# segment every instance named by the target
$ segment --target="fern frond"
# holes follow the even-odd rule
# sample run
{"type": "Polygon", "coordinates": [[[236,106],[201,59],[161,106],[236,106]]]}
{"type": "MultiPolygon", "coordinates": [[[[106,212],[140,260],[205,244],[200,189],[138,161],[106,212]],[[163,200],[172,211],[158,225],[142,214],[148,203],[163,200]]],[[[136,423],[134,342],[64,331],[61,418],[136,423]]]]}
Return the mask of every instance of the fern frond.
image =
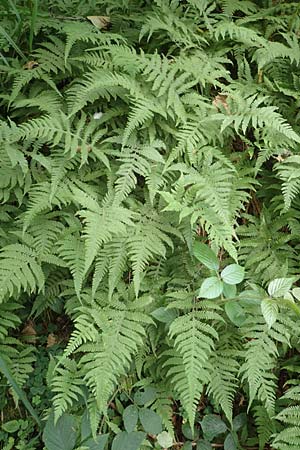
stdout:
{"type": "Polygon", "coordinates": [[[66,262],[72,274],[74,281],[74,285],[77,296],[79,297],[83,282],[83,279],[85,271],[84,244],[78,237],[77,237],[73,235],[66,237],[60,241],[59,246],[58,253],[61,258],[66,262]]]}
{"type": "Polygon", "coordinates": [[[207,362],[214,348],[215,343],[218,339],[218,334],[211,321],[220,321],[222,320],[218,313],[207,303],[202,308],[200,302],[193,310],[177,318],[171,323],[169,334],[174,341],[175,352],[170,352],[170,356],[165,364],[170,367],[168,371],[168,375],[171,379],[183,405],[188,415],[189,421],[192,427],[194,423],[197,406],[203,386],[209,381],[209,372],[207,369],[207,362]]]}
{"type": "Polygon", "coordinates": [[[265,407],[260,405],[253,408],[254,410],[254,418],[258,436],[259,444],[259,450],[264,450],[267,443],[269,443],[272,436],[275,432],[275,424],[273,419],[269,416],[268,412],[265,407]]]}
{"type": "Polygon", "coordinates": [[[280,163],[276,164],[276,170],[280,179],[282,180],[282,191],[284,199],[285,207],[286,212],[290,207],[294,198],[297,196],[300,191],[300,156],[294,155],[295,156],[290,156],[280,163]]]}
{"type": "Polygon", "coordinates": [[[144,325],[153,322],[145,314],[126,310],[126,305],[113,308],[112,305],[100,308],[95,305],[92,307],[80,307],[80,314],[75,321],[76,329],[80,329],[79,336],[75,329],[76,335],[81,337],[81,342],[78,341],[72,345],[73,349],[79,344],[78,350],[84,353],[79,362],[80,367],[82,367],[86,384],[96,399],[99,410],[105,412],[107,407],[107,403],[120,376],[124,375],[131,361],[133,356],[142,345],[145,334],[144,325]],[[99,331],[95,334],[90,334],[88,330],[92,326],[99,331]],[[86,342],[81,345],[82,341],[86,342]]]}
{"type": "Polygon", "coordinates": [[[238,377],[239,364],[238,360],[240,352],[240,345],[234,348],[234,345],[228,345],[228,342],[233,343],[234,341],[234,336],[225,334],[221,336],[220,341],[216,343],[216,348],[209,360],[209,365],[210,375],[208,383],[208,393],[212,395],[215,402],[220,405],[230,423],[232,422],[233,403],[238,386],[238,377]]]}
{"type": "Polygon", "coordinates": [[[282,431],[277,434],[272,444],[275,449],[282,450],[295,450],[299,448],[300,442],[300,407],[299,403],[300,399],[300,389],[298,385],[294,387],[290,388],[282,398],[287,400],[290,402],[290,406],[288,406],[281,411],[276,417],[277,420],[283,423],[284,427],[282,431]]]}
{"type": "Polygon", "coordinates": [[[55,421],[75,403],[78,402],[79,398],[83,396],[83,381],[77,368],[76,362],[74,360],[66,359],[64,361],[64,367],[58,367],[51,381],[51,386],[54,393],[53,402],[55,417],[55,421]]]}
{"type": "Polygon", "coordinates": [[[1,304],[0,305],[0,341],[2,341],[8,336],[9,330],[9,329],[13,329],[17,327],[21,323],[21,319],[13,312],[17,310],[21,307],[19,304],[11,302],[6,302],[1,304]]]}
{"type": "Polygon", "coordinates": [[[38,261],[36,252],[32,249],[24,245],[18,244],[11,244],[1,249],[0,256],[0,300],[3,301],[7,295],[13,296],[15,293],[19,294],[23,290],[28,292],[32,292],[42,289],[45,281],[43,271],[38,261]]]}

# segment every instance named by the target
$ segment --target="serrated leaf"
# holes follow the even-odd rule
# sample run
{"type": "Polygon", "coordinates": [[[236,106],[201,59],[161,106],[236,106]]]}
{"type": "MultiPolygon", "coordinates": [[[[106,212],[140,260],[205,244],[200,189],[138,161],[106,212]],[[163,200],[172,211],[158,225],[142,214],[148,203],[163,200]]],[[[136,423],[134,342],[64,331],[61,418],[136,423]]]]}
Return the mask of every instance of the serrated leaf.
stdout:
{"type": "Polygon", "coordinates": [[[55,415],[51,414],[48,419],[43,433],[43,441],[47,449],[48,450],[73,450],[75,446],[77,433],[76,432],[76,421],[74,417],[67,414],[63,414],[58,420],[56,424],[54,424],[54,416],[55,415]]]}
{"type": "Polygon", "coordinates": [[[185,438],[188,439],[193,440],[197,440],[199,436],[199,433],[197,427],[193,427],[193,430],[191,427],[189,423],[187,422],[182,425],[182,432],[185,438]]]}
{"type": "Polygon", "coordinates": [[[157,437],[157,441],[160,446],[164,448],[168,448],[172,447],[173,443],[173,439],[169,432],[163,431],[157,437]]]}
{"type": "Polygon", "coordinates": [[[244,323],[247,317],[244,310],[237,301],[229,301],[225,303],[225,311],[228,317],[232,323],[239,327],[244,323]]]}
{"type": "Polygon", "coordinates": [[[138,421],[138,410],[136,406],[135,405],[131,405],[126,408],[125,409],[123,413],[123,419],[125,430],[129,433],[133,431],[134,431],[138,421]]]}
{"type": "Polygon", "coordinates": [[[209,269],[217,271],[219,268],[219,262],[217,257],[210,247],[204,244],[199,242],[195,242],[193,246],[193,253],[196,258],[197,259],[209,269]]]}
{"type": "Polygon", "coordinates": [[[245,424],[246,426],[247,420],[247,414],[245,413],[241,413],[239,414],[233,418],[233,430],[235,431],[239,431],[245,424]]]}
{"type": "Polygon", "coordinates": [[[96,438],[91,438],[84,442],[83,447],[85,448],[86,446],[88,450],[104,450],[106,446],[106,444],[108,440],[109,434],[103,434],[105,435],[96,436],[96,438]]]}
{"type": "Polygon", "coordinates": [[[210,299],[216,298],[220,296],[222,294],[223,290],[223,284],[221,280],[218,279],[220,278],[214,277],[210,277],[206,279],[205,279],[202,284],[199,293],[199,297],[210,299]]]}
{"type": "Polygon", "coordinates": [[[163,323],[167,323],[167,324],[171,322],[175,319],[177,315],[175,310],[171,310],[164,307],[160,307],[153,311],[151,314],[156,320],[163,323]]]}
{"type": "Polygon", "coordinates": [[[224,450],[237,450],[237,446],[234,439],[233,435],[231,433],[227,435],[225,440],[224,443],[224,450]]]}
{"type": "Polygon", "coordinates": [[[224,282],[223,285],[223,294],[225,297],[226,298],[231,298],[236,297],[237,292],[237,288],[236,285],[231,285],[224,282]]]}
{"type": "Polygon", "coordinates": [[[294,288],[292,291],[293,296],[298,300],[300,300],[300,288],[294,288]]]}
{"type": "Polygon", "coordinates": [[[210,442],[201,439],[201,440],[198,441],[197,445],[196,450],[212,450],[212,446],[211,446],[210,442]]]}
{"type": "Polygon", "coordinates": [[[226,432],[227,431],[227,427],[226,425],[221,418],[221,417],[213,414],[209,414],[205,416],[201,422],[201,426],[205,437],[210,441],[216,437],[217,436],[226,432]]]}
{"type": "Polygon", "coordinates": [[[134,401],[137,405],[142,406],[153,402],[157,397],[157,393],[156,389],[150,386],[147,386],[144,391],[139,391],[135,393],[134,397],[134,401]]]}
{"type": "Polygon", "coordinates": [[[221,273],[221,277],[225,283],[229,284],[230,285],[235,285],[240,283],[243,281],[245,273],[244,268],[237,264],[230,264],[223,269],[221,273]]]}
{"type": "Polygon", "coordinates": [[[278,315],[278,305],[271,299],[267,298],[262,300],[261,305],[261,310],[264,318],[269,328],[271,328],[274,323],[276,322],[278,315]]]}
{"type": "Polygon", "coordinates": [[[293,283],[295,280],[295,278],[278,278],[271,281],[268,286],[268,294],[272,297],[278,298],[283,297],[288,293],[291,288],[293,283]]]}
{"type": "Polygon", "coordinates": [[[115,436],[115,437],[112,444],[112,449],[110,450],[138,450],[146,436],[146,434],[142,432],[137,432],[127,433],[126,431],[119,433],[115,436]]]}
{"type": "Polygon", "coordinates": [[[156,435],[162,432],[162,421],[159,415],[152,410],[147,408],[143,408],[139,410],[139,418],[144,430],[148,433],[151,434],[156,435]]]}

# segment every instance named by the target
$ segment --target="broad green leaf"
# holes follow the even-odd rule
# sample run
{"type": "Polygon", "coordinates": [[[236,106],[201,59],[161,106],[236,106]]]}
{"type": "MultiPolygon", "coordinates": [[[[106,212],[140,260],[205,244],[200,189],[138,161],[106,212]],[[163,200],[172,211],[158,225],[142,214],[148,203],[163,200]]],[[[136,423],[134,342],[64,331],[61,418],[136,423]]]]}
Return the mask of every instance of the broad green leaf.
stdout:
{"type": "Polygon", "coordinates": [[[225,297],[226,298],[231,298],[236,297],[237,292],[237,288],[236,285],[231,285],[224,282],[223,285],[223,294],[225,297]]]}
{"type": "Polygon", "coordinates": [[[156,320],[163,323],[167,323],[167,324],[171,322],[175,319],[177,315],[174,309],[168,309],[164,307],[160,307],[153,311],[151,314],[156,320]]]}
{"type": "Polygon", "coordinates": [[[193,440],[197,440],[199,436],[199,433],[197,428],[195,427],[192,429],[189,423],[187,422],[182,425],[182,432],[185,438],[188,439],[193,440]]]}
{"type": "Polygon", "coordinates": [[[261,301],[265,296],[266,295],[264,290],[260,291],[254,290],[243,290],[239,295],[239,300],[242,306],[246,308],[250,307],[250,308],[254,306],[255,307],[260,305],[261,301]]]}
{"type": "Polygon", "coordinates": [[[292,286],[295,280],[295,278],[278,278],[271,281],[268,286],[268,294],[272,297],[278,298],[283,297],[288,293],[292,286]]]}
{"type": "Polygon", "coordinates": [[[193,448],[192,442],[187,442],[183,445],[182,450],[192,450],[193,448]]]}
{"type": "Polygon", "coordinates": [[[294,297],[298,300],[300,300],[300,288],[293,288],[292,293],[294,297]]]}
{"type": "Polygon", "coordinates": [[[146,436],[146,434],[142,432],[134,432],[128,433],[125,431],[116,435],[113,441],[111,450],[138,450],[146,436]]]}
{"type": "Polygon", "coordinates": [[[231,433],[227,435],[225,440],[224,443],[224,450],[237,450],[238,448],[235,442],[233,435],[231,433]]]}
{"type": "Polygon", "coordinates": [[[210,442],[201,439],[201,440],[198,441],[197,445],[196,450],[212,450],[212,446],[211,446],[210,442]]]}
{"type": "Polygon", "coordinates": [[[206,279],[205,279],[202,284],[199,293],[199,297],[210,299],[216,298],[220,296],[222,294],[223,290],[223,284],[221,280],[218,279],[220,278],[214,277],[210,277],[206,279]]]}
{"type": "Polygon", "coordinates": [[[6,422],[2,424],[2,429],[8,433],[14,433],[18,430],[20,426],[20,422],[17,420],[13,420],[6,422]]]}
{"type": "Polygon", "coordinates": [[[239,327],[244,323],[247,317],[244,310],[237,301],[229,301],[225,303],[225,311],[228,317],[232,323],[239,327]]]}
{"type": "Polygon", "coordinates": [[[172,447],[173,443],[173,439],[171,435],[168,432],[164,431],[157,436],[157,441],[159,445],[163,448],[168,448],[172,447]]]}
{"type": "Polygon", "coordinates": [[[131,405],[126,408],[125,409],[123,413],[123,419],[125,430],[129,433],[133,431],[136,427],[138,420],[138,409],[135,405],[131,405]]]}
{"type": "Polygon", "coordinates": [[[75,446],[77,433],[76,430],[76,421],[74,417],[67,414],[63,414],[58,420],[56,424],[54,424],[54,414],[52,413],[49,417],[46,424],[43,434],[43,441],[47,449],[48,450],[73,450],[75,446]]]}
{"type": "Polygon", "coordinates": [[[205,416],[201,422],[201,426],[205,437],[210,441],[214,439],[217,436],[226,432],[227,430],[227,426],[219,416],[213,414],[209,414],[205,416]]]}
{"type": "Polygon", "coordinates": [[[276,322],[278,315],[278,306],[275,302],[275,301],[270,298],[267,298],[262,300],[261,305],[261,310],[264,318],[269,328],[271,328],[274,323],[276,322]]]}
{"type": "Polygon", "coordinates": [[[144,391],[139,391],[135,393],[134,397],[134,401],[137,405],[141,406],[152,403],[157,397],[157,393],[156,389],[150,386],[148,387],[146,387],[144,391]]]}
{"type": "Polygon", "coordinates": [[[222,270],[221,274],[221,278],[222,278],[224,282],[230,285],[235,285],[240,283],[243,281],[245,273],[244,268],[237,264],[230,264],[222,270]]]}
{"type": "Polygon", "coordinates": [[[193,247],[193,253],[196,258],[197,259],[209,269],[217,271],[219,268],[219,262],[217,257],[210,247],[202,243],[195,241],[193,247]]]}
{"type": "Polygon", "coordinates": [[[239,414],[233,418],[233,430],[235,431],[239,431],[245,424],[246,426],[247,420],[247,414],[245,413],[241,413],[239,414]]]}
{"type": "Polygon", "coordinates": [[[86,410],[82,416],[81,421],[81,441],[83,441],[90,437],[92,434],[91,426],[90,421],[89,413],[87,409],[86,410]]]}
{"type": "Polygon", "coordinates": [[[88,449],[89,450],[104,450],[106,446],[106,444],[108,440],[109,434],[103,434],[105,435],[101,435],[97,436],[95,440],[92,438],[91,438],[83,443],[82,444],[83,447],[87,447],[88,449]]]}
{"type": "Polygon", "coordinates": [[[147,408],[143,408],[139,410],[139,418],[144,430],[148,433],[156,435],[162,432],[162,421],[159,415],[152,410],[147,408]]]}

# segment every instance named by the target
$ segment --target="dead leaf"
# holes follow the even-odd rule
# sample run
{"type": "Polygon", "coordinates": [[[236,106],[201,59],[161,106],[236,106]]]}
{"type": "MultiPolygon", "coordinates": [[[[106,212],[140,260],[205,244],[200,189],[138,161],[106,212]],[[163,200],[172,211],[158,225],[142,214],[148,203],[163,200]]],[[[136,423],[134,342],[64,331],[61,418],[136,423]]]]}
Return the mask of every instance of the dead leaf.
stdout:
{"type": "Polygon", "coordinates": [[[220,109],[221,104],[225,110],[229,112],[229,108],[227,102],[227,98],[228,96],[224,94],[218,94],[214,99],[212,103],[217,109],[220,109]]]}
{"type": "Polygon", "coordinates": [[[108,29],[111,23],[110,21],[110,17],[106,16],[87,16],[87,19],[91,21],[94,26],[100,29],[108,29]]]}
{"type": "Polygon", "coordinates": [[[23,338],[26,342],[35,343],[36,343],[36,339],[37,333],[34,327],[34,325],[33,321],[29,321],[24,327],[22,331],[21,331],[23,338]]]}
{"type": "Polygon", "coordinates": [[[56,336],[52,333],[50,333],[47,338],[47,343],[46,347],[49,348],[56,344],[57,344],[58,341],[56,336]]]}
{"type": "Polygon", "coordinates": [[[25,64],[24,64],[23,68],[28,70],[32,70],[34,68],[38,67],[39,63],[38,65],[38,62],[31,60],[33,61],[29,61],[25,64]]]}

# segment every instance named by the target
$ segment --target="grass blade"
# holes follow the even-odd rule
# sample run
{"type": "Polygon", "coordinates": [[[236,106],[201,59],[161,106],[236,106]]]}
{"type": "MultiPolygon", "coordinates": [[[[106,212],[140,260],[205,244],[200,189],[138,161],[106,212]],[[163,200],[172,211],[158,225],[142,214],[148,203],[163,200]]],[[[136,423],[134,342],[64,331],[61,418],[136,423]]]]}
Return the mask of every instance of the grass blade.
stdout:
{"type": "Polygon", "coordinates": [[[0,35],[2,35],[9,43],[15,50],[23,59],[26,59],[26,57],[22,51],[17,45],[14,41],[2,26],[1,24],[0,27],[0,35]]]}
{"type": "Polygon", "coordinates": [[[31,15],[30,33],[29,38],[29,47],[30,53],[32,50],[33,40],[35,29],[37,17],[38,9],[38,0],[33,0],[33,5],[31,15]]]}
{"type": "Polygon", "coordinates": [[[26,408],[31,415],[39,426],[41,429],[41,422],[36,412],[33,408],[28,399],[25,393],[19,386],[15,380],[5,360],[0,356],[0,370],[7,379],[9,383],[13,388],[19,398],[23,403],[26,408]]]}

